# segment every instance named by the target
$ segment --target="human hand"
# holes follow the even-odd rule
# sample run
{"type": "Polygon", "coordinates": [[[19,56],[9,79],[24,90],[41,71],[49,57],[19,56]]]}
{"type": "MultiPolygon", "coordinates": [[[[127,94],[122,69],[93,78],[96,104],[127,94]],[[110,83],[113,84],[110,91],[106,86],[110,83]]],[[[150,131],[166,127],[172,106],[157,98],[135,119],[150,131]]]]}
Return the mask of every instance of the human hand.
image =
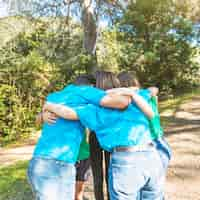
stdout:
{"type": "Polygon", "coordinates": [[[45,122],[49,124],[53,124],[56,123],[57,118],[58,118],[56,114],[53,113],[46,110],[47,111],[43,111],[42,114],[42,118],[44,123],[45,122]]]}
{"type": "Polygon", "coordinates": [[[159,91],[160,90],[156,87],[149,87],[148,90],[150,90],[152,96],[157,96],[159,91]]]}

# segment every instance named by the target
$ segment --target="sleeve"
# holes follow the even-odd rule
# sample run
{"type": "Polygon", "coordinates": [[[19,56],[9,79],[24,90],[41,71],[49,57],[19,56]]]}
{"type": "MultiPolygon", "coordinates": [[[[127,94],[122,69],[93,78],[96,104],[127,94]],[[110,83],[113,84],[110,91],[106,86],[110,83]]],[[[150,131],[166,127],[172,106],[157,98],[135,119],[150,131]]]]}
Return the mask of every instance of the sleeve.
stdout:
{"type": "Polygon", "coordinates": [[[101,100],[105,95],[106,97],[106,92],[103,90],[93,87],[88,87],[84,88],[81,92],[81,94],[80,94],[82,98],[84,98],[87,102],[88,100],[88,103],[96,105],[100,105],[101,100]]]}
{"type": "Polygon", "coordinates": [[[140,89],[137,93],[141,96],[147,101],[149,101],[151,98],[151,94],[150,90],[146,89],[140,89]]]}
{"type": "Polygon", "coordinates": [[[87,104],[89,105],[75,107],[74,109],[76,112],[82,125],[90,129],[91,130],[96,132],[96,131],[98,128],[98,110],[97,112],[98,107],[91,104],[87,104]]]}
{"type": "Polygon", "coordinates": [[[52,94],[51,94],[47,95],[47,96],[45,100],[47,102],[52,102],[52,94]]]}
{"type": "Polygon", "coordinates": [[[153,139],[158,139],[156,138],[162,137],[163,133],[163,129],[160,122],[160,115],[159,115],[157,102],[155,97],[153,97],[151,98],[149,103],[152,108],[154,113],[154,117],[153,118],[149,120],[150,129],[151,131],[151,135],[153,139]]]}
{"type": "Polygon", "coordinates": [[[46,102],[53,103],[60,103],[60,96],[58,94],[60,93],[57,92],[52,93],[48,94],[46,98],[46,102]]]}

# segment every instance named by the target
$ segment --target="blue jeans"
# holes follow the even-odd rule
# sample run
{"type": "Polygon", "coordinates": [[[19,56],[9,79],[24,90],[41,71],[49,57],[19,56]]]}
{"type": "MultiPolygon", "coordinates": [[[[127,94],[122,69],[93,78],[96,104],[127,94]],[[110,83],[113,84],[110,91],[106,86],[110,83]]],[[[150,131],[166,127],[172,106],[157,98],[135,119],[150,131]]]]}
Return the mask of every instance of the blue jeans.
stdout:
{"type": "MultiPolygon", "coordinates": [[[[169,165],[170,160],[172,155],[172,153],[171,149],[169,145],[165,139],[164,137],[156,139],[153,142],[155,147],[158,152],[162,163],[164,175],[163,179],[164,179],[164,183],[165,183],[165,179],[164,178],[166,178],[167,173],[167,169],[169,165]]],[[[145,190],[142,189],[138,195],[138,200],[145,199],[146,194],[145,190]]],[[[164,197],[163,198],[164,200],[164,197]]]]}
{"type": "Polygon", "coordinates": [[[164,196],[163,192],[165,179],[165,174],[160,157],[157,151],[153,148],[146,151],[128,152],[113,152],[112,154],[109,172],[109,184],[110,200],[134,200],[138,199],[147,200],[163,200],[164,196]]]}
{"type": "Polygon", "coordinates": [[[34,157],[30,162],[28,170],[28,179],[37,200],[72,200],[74,199],[75,187],[75,168],[73,164],[64,163],[64,162],[51,159],[47,159],[39,158],[34,157]]]}
{"type": "Polygon", "coordinates": [[[171,160],[172,153],[171,149],[169,145],[165,139],[164,137],[156,139],[153,142],[160,156],[161,160],[163,164],[164,170],[165,168],[166,172],[169,164],[170,158],[171,160]]]}

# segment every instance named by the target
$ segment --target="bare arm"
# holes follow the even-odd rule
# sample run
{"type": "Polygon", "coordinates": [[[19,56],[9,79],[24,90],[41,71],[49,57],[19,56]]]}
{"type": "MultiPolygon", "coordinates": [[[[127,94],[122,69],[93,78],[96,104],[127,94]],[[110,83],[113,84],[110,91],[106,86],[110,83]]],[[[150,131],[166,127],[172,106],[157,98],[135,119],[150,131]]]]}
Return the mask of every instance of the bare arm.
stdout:
{"type": "MultiPolygon", "coordinates": [[[[115,94],[126,95],[131,96],[133,100],[136,104],[148,118],[152,118],[154,115],[152,108],[149,105],[143,98],[136,93],[134,92],[139,89],[136,87],[132,88],[132,87],[130,88],[120,88],[112,89],[107,91],[108,94],[115,94]]],[[[158,93],[158,88],[154,87],[149,87],[148,90],[150,91],[151,95],[152,96],[156,96],[158,93]]]]}
{"type": "MultiPolygon", "coordinates": [[[[120,109],[125,109],[131,102],[131,97],[129,96],[124,96],[116,94],[109,94],[111,95],[107,95],[101,100],[100,105],[104,107],[120,109]]],[[[66,119],[73,120],[78,120],[78,117],[75,111],[71,108],[67,106],[61,105],[60,104],[46,103],[43,108],[43,110],[47,110],[47,111],[55,113],[58,116],[66,119]]]]}
{"type": "Polygon", "coordinates": [[[152,96],[157,96],[159,91],[160,90],[156,87],[149,87],[148,89],[151,93],[152,96]]]}
{"type": "Polygon", "coordinates": [[[101,102],[101,105],[105,107],[112,107],[117,106],[114,108],[122,109],[126,108],[130,103],[132,99],[133,100],[136,104],[141,110],[148,118],[152,118],[154,115],[152,108],[149,105],[144,99],[133,91],[128,91],[128,94],[126,90],[125,94],[130,96],[114,95],[115,94],[105,96],[101,102]],[[130,95],[132,98],[131,100],[130,95]]]}
{"type": "Polygon", "coordinates": [[[53,113],[46,110],[43,110],[43,111],[39,113],[36,117],[36,121],[35,119],[37,125],[41,125],[44,121],[45,122],[49,124],[53,124],[55,123],[57,118],[56,114],[53,113]]]}
{"type": "Polygon", "coordinates": [[[126,96],[115,94],[109,94],[102,98],[101,102],[100,103],[101,106],[111,108],[121,109],[125,109],[131,102],[131,98],[130,96],[126,96]]]}
{"type": "Polygon", "coordinates": [[[70,108],[70,107],[58,104],[48,103],[46,103],[43,108],[44,109],[54,113],[58,116],[63,118],[65,119],[74,120],[78,120],[78,117],[74,109],[70,108]]]}
{"type": "Polygon", "coordinates": [[[150,106],[142,97],[135,93],[133,93],[132,98],[136,104],[141,110],[149,119],[153,118],[154,114],[152,108],[150,106]]]}
{"type": "Polygon", "coordinates": [[[133,91],[136,91],[140,89],[138,87],[134,87],[128,88],[123,87],[121,88],[116,88],[110,89],[105,92],[108,94],[112,94],[110,95],[114,94],[123,95],[132,96],[133,91]]]}

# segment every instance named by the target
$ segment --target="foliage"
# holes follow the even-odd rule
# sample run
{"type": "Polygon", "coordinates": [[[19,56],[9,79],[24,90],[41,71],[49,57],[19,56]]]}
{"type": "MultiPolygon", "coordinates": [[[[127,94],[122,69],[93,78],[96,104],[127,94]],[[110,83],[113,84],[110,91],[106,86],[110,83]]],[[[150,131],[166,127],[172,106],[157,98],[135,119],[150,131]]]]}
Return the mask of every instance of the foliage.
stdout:
{"type": "Polygon", "coordinates": [[[108,71],[117,72],[118,72],[118,58],[120,54],[120,50],[119,45],[117,41],[117,30],[103,30],[101,34],[101,38],[100,38],[98,43],[97,44],[97,53],[98,65],[99,69],[108,71]]]}
{"type": "MultiPolygon", "coordinates": [[[[46,12],[47,15],[40,17],[40,12],[35,18],[19,17],[11,17],[11,24],[8,18],[0,20],[0,35],[4,38],[0,48],[0,54],[1,58],[0,63],[0,109],[1,121],[0,138],[1,142],[5,144],[14,140],[19,140],[27,137],[33,130],[35,126],[34,119],[36,113],[40,110],[46,96],[51,91],[63,88],[66,84],[72,81],[77,74],[93,71],[95,67],[116,72],[124,70],[129,70],[136,71],[143,86],[156,85],[160,88],[160,94],[173,92],[195,84],[199,84],[197,74],[200,75],[199,51],[196,46],[192,45],[194,41],[198,41],[199,32],[199,27],[192,21],[183,14],[185,7],[178,6],[171,1],[165,0],[147,0],[133,1],[128,7],[117,4],[120,1],[106,1],[102,0],[103,4],[99,4],[92,5],[95,12],[89,17],[92,25],[97,24],[98,20],[106,20],[109,25],[107,28],[98,28],[101,32],[98,37],[97,44],[93,43],[97,51],[93,54],[89,53],[83,44],[87,33],[87,39],[90,38],[90,31],[87,32],[86,26],[91,26],[85,22],[85,29],[80,17],[83,4],[76,3],[79,1],[67,1],[66,8],[70,9],[68,15],[63,15],[56,7],[60,7],[59,1],[55,4],[55,10],[48,12],[54,12],[55,16],[50,13],[46,12]],[[75,23],[72,17],[77,13],[77,20],[75,23]],[[4,33],[8,29],[9,34],[4,33]],[[96,21],[92,22],[95,16],[96,21]],[[13,25],[8,28],[9,24],[13,25]]],[[[52,6],[51,1],[44,1],[43,12],[47,7],[46,3],[52,6]]],[[[90,29],[94,31],[99,27],[94,27],[90,29]]],[[[91,14],[89,9],[87,14],[91,14]]],[[[64,8],[63,12],[68,11],[64,8]]]]}
{"type": "Polygon", "coordinates": [[[4,137],[4,140],[14,139],[12,138],[16,136],[14,134],[18,127],[13,124],[16,124],[14,123],[19,121],[19,119],[15,114],[18,109],[19,104],[19,100],[16,95],[16,88],[13,87],[8,85],[3,84],[0,88],[0,125],[1,129],[0,131],[1,137],[4,137]]]}
{"type": "Polygon", "coordinates": [[[82,34],[78,25],[74,25],[74,32],[69,34],[68,29],[63,29],[58,32],[54,32],[55,28],[58,24],[55,25],[53,30],[51,22],[38,21],[36,23],[34,31],[27,33],[22,32],[0,49],[1,60],[0,63],[1,70],[0,77],[0,101],[1,109],[0,113],[1,117],[1,131],[0,139],[3,144],[5,144],[14,140],[19,140],[27,137],[33,130],[35,126],[34,121],[35,115],[40,109],[45,97],[50,91],[62,88],[65,85],[73,79],[76,74],[85,72],[91,61],[91,57],[83,52],[81,41],[82,34]]]}
{"type": "Polygon", "coordinates": [[[192,62],[192,56],[196,49],[191,44],[191,39],[194,38],[193,26],[192,22],[186,19],[181,16],[177,16],[175,8],[171,1],[163,0],[152,0],[148,1],[142,0],[134,3],[129,6],[125,15],[121,21],[119,27],[120,31],[118,38],[121,42],[121,49],[122,53],[119,60],[121,69],[126,70],[124,69],[136,71],[141,81],[145,85],[149,85],[153,84],[158,86],[162,90],[169,92],[174,89],[186,87],[193,79],[193,78],[199,69],[199,66],[192,62]]]}

